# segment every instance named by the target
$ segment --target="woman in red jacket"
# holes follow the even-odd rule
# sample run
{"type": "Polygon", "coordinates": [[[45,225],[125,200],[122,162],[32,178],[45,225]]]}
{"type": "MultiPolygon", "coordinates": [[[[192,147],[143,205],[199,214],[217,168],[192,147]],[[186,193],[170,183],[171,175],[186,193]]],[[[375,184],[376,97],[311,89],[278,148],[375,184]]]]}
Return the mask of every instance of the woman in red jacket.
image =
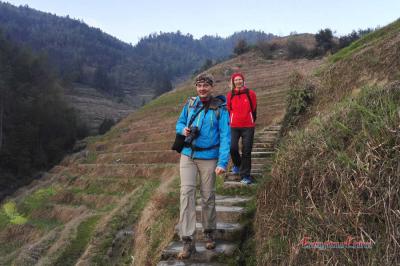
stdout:
{"type": "Polygon", "coordinates": [[[227,95],[227,105],[230,115],[231,137],[231,149],[230,151],[232,160],[234,165],[232,171],[235,174],[239,174],[241,178],[241,182],[245,184],[251,184],[253,181],[250,175],[251,169],[251,155],[253,143],[255,126],[256,112],[257,104],[255,91],[249,89],[245,86],[243,73],[234,73],[231,77],[231,90],[227,95]],[[242,157],[239,153],[239,139],[242,138],[242,157]]]}

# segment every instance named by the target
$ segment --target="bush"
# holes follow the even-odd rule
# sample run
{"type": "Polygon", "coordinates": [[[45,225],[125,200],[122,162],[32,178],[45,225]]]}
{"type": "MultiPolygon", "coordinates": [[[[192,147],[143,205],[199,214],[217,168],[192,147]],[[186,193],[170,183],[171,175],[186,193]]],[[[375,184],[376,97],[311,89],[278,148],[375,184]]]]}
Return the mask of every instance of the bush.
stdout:
{"type": "Polygon", "coordinates": [[[240,39],[237,43],[234,48],[234,52],[236,55],[240,55],[249,51],[250,49],[250,48],[247,43],[244,39],[240,39]]]}
{"type": "Polygon", "coordinates": [[[260,51],[265,59],[272,59],[273,57],[274,52],[280,48],[278,44],[274,43],[270,43],[265,41],[260,41],[256,43],[255,48],[256,50],[260,51]]]}
{"type": "Polygon", "coordinates": [[[332,31],[328,28],[327,28],[323,30],[322,29],[315,35],[315,39],[317,43],[316,47],[319,49],[325,54],[329,51],[329,52],[333,52],[335,48],[335,44],[333,40],[333,35],[332,31]]]}
{"type": "Polygon", "coordinates": [[[105,118],[99,127],[98,131],[100,135],[102,135],[104,134],[111,129],[111,127],[115,125],[115,121],[111,118],[105,118]]]}
{"type": "Polygon", "coordinates": [[[312,103],[314,98],[315,92],[315,87],[312,83],[307,80],[298,72],[293,72],[289,78],[289,86],[290,90],[287,99],[287,108],[285,116],[283,120],[283,127],[288,130],[288,129],[297,125],[302,115],[305,114],[309,107],[312,103]]]}
{"type": "Polygon", "coordinates": [[[289,40],[288,43],[288,59],[294,59],[303,58],[307,57],[309,52],[305,46],[300,43],[295,41],[296,40],[289,40]]]}

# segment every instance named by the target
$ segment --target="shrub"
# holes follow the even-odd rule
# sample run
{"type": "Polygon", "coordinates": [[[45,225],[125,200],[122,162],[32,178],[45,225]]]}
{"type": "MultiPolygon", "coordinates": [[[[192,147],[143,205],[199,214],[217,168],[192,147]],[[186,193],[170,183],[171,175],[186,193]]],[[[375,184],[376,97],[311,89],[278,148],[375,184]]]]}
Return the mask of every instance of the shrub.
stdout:
{"type": "Polygon", "coordinates": [[[292,127],[297,125],[302,115],[306,112],[313,101],[315,93],[315,87],[312,83],[307,80],[298,72],[291,73],[289,80],[289,88],[290,88],[287,99],[287,108],[285,116],[283,120],[283,125],[285,129],[292,127]]]}
{"type": "Polygon", "coordinates": [[[258,41],[255,46],[255,49],[261,52],[261,53],[265,59],[272,59],[273,57],[274,52],[278,49],[279,49],[279,45],[275,43],[271,43],[264,41],[258,41]]]}
{"type": "Polygon", "coordinates": [[[240,39],[236,44],[234,48],[234,52],[236,55],[240,55],[249,51],[250,49],[250,48],[247,43],[244,39],[240,39]]]}
{"type": "Polygon", "coordinates": [[[332,31],[328,28],[327,28],[323,30],[322,29],[315,35],[315,39],[317,43],[316,47],[320,49],[325,55],[328,51],[333,52],[335,47],[335,44],[333,40],[333,35],[332,31]]]}
{"type": "Polygon", "coordinates": [[[115,121],[111,118],[105,118],[99,127],[99,129],[98,130],[100,135],[102,135],[106,133],[107,131],[111,129],[111,127],[115,125],[115,121]]]}
{"type": "Polygon", "coordinates": [[[288,43],[288,59],[294,59],[303,58],[308,56],[308,51],[306,47],[300,43],[294,40],[289,40],[288,43]]]}

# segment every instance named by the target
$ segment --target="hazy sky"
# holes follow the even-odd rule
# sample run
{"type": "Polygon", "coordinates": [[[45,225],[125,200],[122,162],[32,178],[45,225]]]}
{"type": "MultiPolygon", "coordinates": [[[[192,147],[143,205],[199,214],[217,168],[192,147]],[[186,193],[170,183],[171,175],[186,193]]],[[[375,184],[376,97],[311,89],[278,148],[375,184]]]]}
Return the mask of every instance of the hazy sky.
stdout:
{"type": "Polygon", "coordinates": [[[206,34],[227,37],[236,31],[254,29],[282,36],[294,31],[301,33],[316,33],[319,29],[329,27],[339,35],[350,33],[354,29],[364,29],[369,27],[384,26],[400,17],[400,0],[394,0],[283,0],[277,1],[267,0],[263,1],[249,0],[202,0],[198,1],[182,0],[139,0],[70,0],[64,1],[58,0],[8,0],[7,2],[16,5],[28,5],[33,8],[63,16],[68,15],[73,18],[81,19],[91,26],[97,27],[110,34],[124,41],[134,44],[142,37],[155,32],[174,32],[179,30],[183,33],[189,33],[198,38],[206,34]]]}

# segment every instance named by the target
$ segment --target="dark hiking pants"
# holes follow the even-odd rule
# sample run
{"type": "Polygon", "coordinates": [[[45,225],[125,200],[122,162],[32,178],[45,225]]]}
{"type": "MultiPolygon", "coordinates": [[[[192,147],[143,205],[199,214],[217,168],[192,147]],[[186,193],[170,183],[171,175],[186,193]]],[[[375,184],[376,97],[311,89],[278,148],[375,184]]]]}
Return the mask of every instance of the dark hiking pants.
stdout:
{"type": "Polygon", "coordinates": [[[230,152],[233,163],[235,166],[240,167],[240,176],[242,177],[246,176],[250,176],[251,168],[251,155],[253,143],[254,135],[254,127],[249,128],[231,128],[231,145],[230,152]],[[239,139],[242,138],[242,150],[240,156],[239,149],[239,139]]]}

